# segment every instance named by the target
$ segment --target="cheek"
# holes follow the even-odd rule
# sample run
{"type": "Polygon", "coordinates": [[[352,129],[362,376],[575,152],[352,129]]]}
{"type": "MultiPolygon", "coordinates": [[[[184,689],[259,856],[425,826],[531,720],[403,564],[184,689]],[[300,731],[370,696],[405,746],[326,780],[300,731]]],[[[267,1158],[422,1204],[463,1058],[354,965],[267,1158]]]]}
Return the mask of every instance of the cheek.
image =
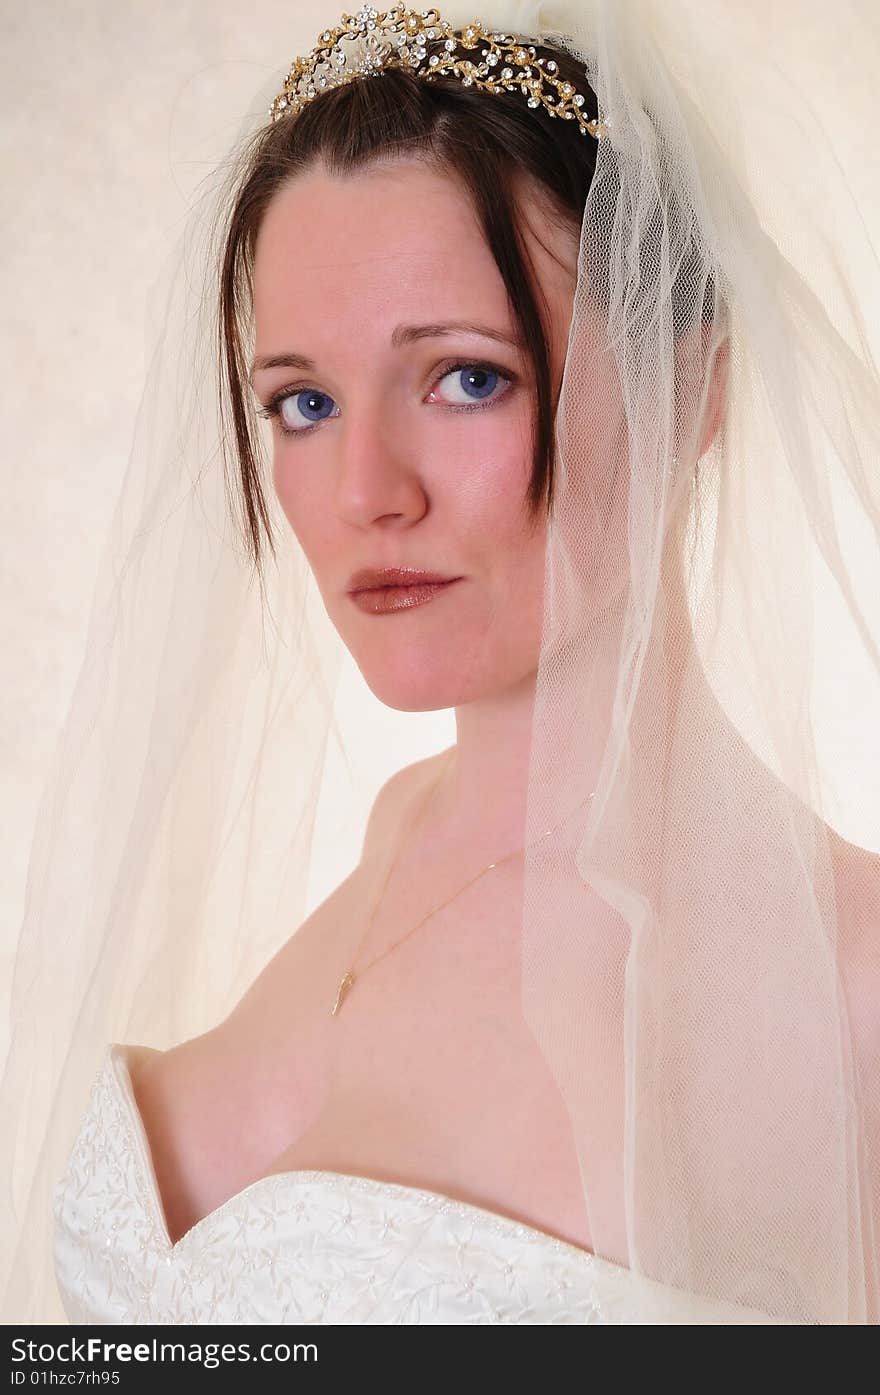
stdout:
{"type": "Polygon", "coordinates": [[[284,514],[297,541],[311,566],[319,573],[322,559],[332,546],[332,516],[331,501],[322,497],[314,478],[306,488],[290,446],[283,443],[274,448],[272,475],[274,491],[284,514]]]}
{"type": "Polygon", "coordinates": [[[463,479],[457,496],[463,501],[469,535],[475,540],[487,563],[487,568],[499,584],[525,584],[527,579],[542,571],[547,520],[542,512],[535,521],[529,512],[528,496],[533,460],[526,424],[516,437],[518,445],[511,451],[511,428],[499,431],[497,442],[484,442],[477,469],[468,483],[463,479]]]}
{"type": "Polygon", "coordinates": [[[522,451],[511,456],[509,435],[494,460],[483,458],[477,480],[468,493],[466,516],[460,515],[461,530],[470,540],[481,584],[476,593],[472,618],[486,663],[498,672],[514,674],[537,660],[543,613],[544,578],[547,529],[546,511],[542,508],[535,519],[529,512],[527,496],[533,461],[527,442],[522,451]]]}
{"type": "Polygon", "coordinates": [[[530,528],[524,505],[520,512],[499,518],[492,533],[490,560],[492,583],[492,617],[517,651],[530,651],[536,647],[542,621],[546,536],[546,521],[542,516],[530,528]]]}
{"type": "Polygon", "coordinates": [[[531,423],[530,404],[524,391],[520,391],[513,402],[486,411],[484,418],[457,430],[445,455],[444,480],[438,480],[438,496],[445,496],[449,508],[468,525],[470,535],[480,540],[484,549],[498,551],[522,546],[527,525],[525,500],[532,471],[531,423]]]}

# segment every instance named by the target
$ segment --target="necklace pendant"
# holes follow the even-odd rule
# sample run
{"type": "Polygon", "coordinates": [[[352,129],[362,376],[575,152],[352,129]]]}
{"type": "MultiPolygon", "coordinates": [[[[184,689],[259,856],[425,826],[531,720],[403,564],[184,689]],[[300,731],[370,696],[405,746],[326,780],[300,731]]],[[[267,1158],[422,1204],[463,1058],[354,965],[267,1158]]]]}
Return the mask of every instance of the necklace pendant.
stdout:
{"type": "Polygon", "coordinates": [[[355,982],[354,975],[348,970],[340,981],[335,1002],[331,1011],[332,1016],[338,1015],[345,997],[355,982]]]}

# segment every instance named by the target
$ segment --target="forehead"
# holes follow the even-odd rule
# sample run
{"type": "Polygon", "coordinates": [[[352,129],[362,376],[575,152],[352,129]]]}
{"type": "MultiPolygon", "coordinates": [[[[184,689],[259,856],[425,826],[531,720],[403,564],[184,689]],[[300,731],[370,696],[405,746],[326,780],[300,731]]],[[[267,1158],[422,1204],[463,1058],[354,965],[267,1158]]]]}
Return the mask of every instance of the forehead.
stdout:
{"type": "MultiPolygon", "coordinates": [[[[422,162],[409,160],[335,176],[319,166],[288,181],[274,196],[264,216],[256,244],[253,282],[257,345],[269,348],[292,322],[306,324],[310,332],[348,325],[392,324],[416,311],[422,319],[458,313],[469,318],[490,317],[499,328],[513,329],[503,280],[484,238],[469,196],[453,176],[430,168],[422,162]]],[[[549,234],[533,197],[526,193],[524,234],[543,290],[550,300],[572,293],[576,256],[570,235],[549,234]],[[529,232],[533,216],[541,230],[540,242],[529,232]],[[565,261],[564,271],[554,258],[565,261]]]]}

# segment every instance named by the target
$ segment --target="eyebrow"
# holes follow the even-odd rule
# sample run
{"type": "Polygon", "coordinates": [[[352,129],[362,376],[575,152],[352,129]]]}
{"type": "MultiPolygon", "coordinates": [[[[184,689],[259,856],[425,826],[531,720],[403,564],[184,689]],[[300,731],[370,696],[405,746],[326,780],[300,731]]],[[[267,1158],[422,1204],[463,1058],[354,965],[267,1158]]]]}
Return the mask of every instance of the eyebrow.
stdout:
{"type": "MultiPolygon", "coordinates": [[[[517,350],[521,348],[521,343],[507,334],[487,326],[461,321],[453,321],[441,323],[418,325],[398,325],[391,335],[391,345],[395,349],[424,338],[439,337],[452,334],[472,334],[500,343],[517,350]]],[[[251,380],[256,372],[278,367],[289,367],[311,372],[318,368],[314,361],[303,355],[293,352],[256,357],[250,371],[251,380]]]]}

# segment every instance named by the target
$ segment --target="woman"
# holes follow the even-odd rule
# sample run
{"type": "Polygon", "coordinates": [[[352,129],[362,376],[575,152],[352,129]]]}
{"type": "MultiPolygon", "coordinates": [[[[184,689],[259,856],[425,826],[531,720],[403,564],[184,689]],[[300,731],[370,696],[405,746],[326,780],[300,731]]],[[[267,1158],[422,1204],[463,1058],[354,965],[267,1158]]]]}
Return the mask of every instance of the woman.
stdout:
{"type": "MultiPolygon", "coordinates": [[[[73,1319],[320,1322],[876,1321],[878,857],[831,829],[810,726],[802,720],[814,537],[847,602],[872,683],[880,677],[876,616],[853,581],[827,490],[839,478],[875,527],[880,504],[869,472],[880,416],[878,381],[760,224],[722,137],[733,91],[748,112],[747,84],[714,69],[697,33],[687,33],[694,58],[707,61],[679,86],[665,57],[676,25],[635,7],[573,6],[558,27],[534,6],[498,13],[501,30],[466,22],[453,34],[435,12],[365,10],[343,22],[370,68],[321,92],[345,41],[333,26],[294,69],[237,174],[218,257],[222,406],[245,532],[262,583],[263,535],[277,503],[333,626],[370,689],[388,708],[417,713],[453,707],[457,741],[449,750],[396,772],[370,811],[360,863],[254,976],[253,905],[236,940],[217,931],[212,887],[201,880],[233,846],[217,797],[243,780],[251,820],[240,828],[238,886],[251,892],[253,848],[302,855],[289,830],[314,810],[327,712],[321,705],[323,675],[298,633],[278,621],[278,654],[295,634],[285,734],[234,698],[254,655],[231,652],[248,630],[228,553],[199,563],[198,499],[179,547],[158,489],[128,525],[142,611],[119,610],[160,680],[147,690],[129,667],[115,710],[136,693],[151,757],[138,742],[125,776],[143,771],[148,796],[112,792],[139,831],[174,788],[158,866],[174,896],[170,927],[129,865],[128,829],[110,847],[110,890],[86,1012],[114,997],[118,1023],[53,1200],[58,1288],[73,1319]],[[271,420],[272,497],[266,498],[252,411],[271,420]],[[253,977],[232,1008],[191,1030],[199,1015],[183,994],[201,989],[201,1016],[253,977]],[[420,569],[422,584],[369,591],[387,568],[420,569]],[[120,918],[136,888],[137,925],[115,961],[120,918]],[[229,715],[244,730],[239,770],[229,715]]],[[[170,435],[144,433],[150,457],[210,466],[203,395],[184,400],[170,435]]],[[[292,616],[305,615],[305,584],[286,560],[292,616]]],[[[869,794],[850,801],[867,827],[869,794]]]]}

